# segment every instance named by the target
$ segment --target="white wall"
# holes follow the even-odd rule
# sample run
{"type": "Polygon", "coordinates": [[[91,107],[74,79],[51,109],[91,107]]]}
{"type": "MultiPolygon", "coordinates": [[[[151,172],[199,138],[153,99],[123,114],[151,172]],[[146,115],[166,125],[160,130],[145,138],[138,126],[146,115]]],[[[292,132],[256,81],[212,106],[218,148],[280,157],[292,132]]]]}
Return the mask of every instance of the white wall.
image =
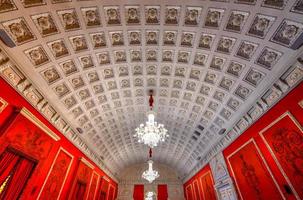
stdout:
{"type": "Polygon", "coordinates": [[[160,176],[158,179],[151,184],[141,178],[142,173],[148,168],[147,161],[146,163],[134,165],[125,169],[121,174],[121,180],[119,184],[118,196],[117,200],[132,200],[134,184],[144,184],[144,188],[145,192],[152,191],[157,192],[157,184],[167,184],[168,188],[168,196],[169,200],[184,200],[183,187],[181,180],[179,180],[177,175],[174,170],[164,165],[156,163],[153,164],[153,168],[159,172],[160,176]]]}

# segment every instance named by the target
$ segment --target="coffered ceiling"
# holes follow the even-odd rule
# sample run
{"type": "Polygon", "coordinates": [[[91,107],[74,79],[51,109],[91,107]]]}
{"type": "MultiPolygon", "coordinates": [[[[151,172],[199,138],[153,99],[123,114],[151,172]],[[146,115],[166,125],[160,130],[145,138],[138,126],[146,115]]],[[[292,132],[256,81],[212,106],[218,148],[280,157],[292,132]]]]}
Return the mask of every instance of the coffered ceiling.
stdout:
{"type": "Polygon", "coordinates": [[[146,121],[145,113],[148,109],[148,90],[153,89],[155,94],[156,120],[165,125],[170,135],[169,139],[154,150],[154,160],[171,166],[183,176],[190,172],[201,158],[220,140],[251,107],[255,102],[287,69],[302,53],[302,48],[295,51],[291,48],[303,31],[303,1],[285,0],[234,0],[220,1],[180,0],[154,1],[142,0],[124,1],[94,0],[90,1],[64,0],[5,0],[0,2],[0,26],[17,46],[10,48],[1,43],[2,49],[14,60],[25,75],[51,104],[54,110],[65,118],[67,123],[83,138],[88,147],[98,154],[105,164],[115,173],[128,166],[147,161],[148,148],[138,143],[133,136],[135,127],[146,121]]]}

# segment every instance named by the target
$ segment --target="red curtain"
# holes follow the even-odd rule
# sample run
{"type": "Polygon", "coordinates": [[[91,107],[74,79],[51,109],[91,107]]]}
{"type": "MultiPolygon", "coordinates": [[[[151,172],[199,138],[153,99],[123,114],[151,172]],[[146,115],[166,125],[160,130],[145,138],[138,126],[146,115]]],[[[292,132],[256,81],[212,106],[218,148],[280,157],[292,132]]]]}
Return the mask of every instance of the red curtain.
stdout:
{"type": "Polygon", "coordinates": [[[9,151],[5,151],[2,155],[0,161],[0,185],[2,185],[6,180],[6,185],[1,195],[0,196],[0,200],[8,199],[13,200],[17,199],[20,195],[35,166],[35,162],[32,161],[20,156],[17,154],[13,152],[9,151]]]}
{"type": "Polygon", "coordinates": [[[134,185],[134,189],[133,198],[135,200],[144,200],[144,185],[134,185]]]}
{"type": "Polygon", "coordinates": [[[167,200],[168,198],[167,185],[158,185],[158,194],[157,199],[160,200],[167,200]]]}
{"type": "Polygon", "coordinates": [[[7,178],[10,173],[12,170],[12,169],[16,164],[18,160],[19,156],[11,152],[7,151],[6,151],[1,155],[0,162],[0,185],[2,185],[7,178]]]}

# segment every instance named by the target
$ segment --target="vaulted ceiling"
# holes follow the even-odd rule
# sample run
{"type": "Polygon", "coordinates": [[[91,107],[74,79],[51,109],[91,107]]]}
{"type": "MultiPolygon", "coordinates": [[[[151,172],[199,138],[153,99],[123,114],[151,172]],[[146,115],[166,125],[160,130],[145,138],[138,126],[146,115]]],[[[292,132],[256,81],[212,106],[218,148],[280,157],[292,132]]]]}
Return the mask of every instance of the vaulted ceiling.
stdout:
{"type": "Polygon", "coordinates": [[[106,165],[115,173],[128,166],[147,161],[148,148],[138,143],[133,136],[135,127],[146,121],[145,115],[148,108],[148,90],[153,89],[155,94],[156,120],[165,125],[170,135],[169,139],[154,150],[154,160],[169,165],[177,170],[182,176],[187,174],[197,163],[235,124],[273,82],[285,72],[292,61],[302,54],[302,48],[296,51],[291,48],[303,31],[303,1],[285,0],[232,0],[222,1],[180,0],[154,1],[142,0],[126,1],[94,0],[90,1],[64,0],[6,0],[0,2],[0,26],[17,45],[11,48],[0,43],[2,47],[21,69],[53,107],[84,140],[88,147],[94,150],[103,160],[106,165]]]}

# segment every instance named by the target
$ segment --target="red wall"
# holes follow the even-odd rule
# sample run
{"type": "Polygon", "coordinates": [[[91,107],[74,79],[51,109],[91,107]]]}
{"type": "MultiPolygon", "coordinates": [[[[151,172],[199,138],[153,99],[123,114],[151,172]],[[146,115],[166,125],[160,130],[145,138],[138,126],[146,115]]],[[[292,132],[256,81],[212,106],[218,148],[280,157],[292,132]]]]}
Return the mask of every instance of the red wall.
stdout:
{"type": "MultiPolygon", "coordinates": [[[[228,167],[229,173],[235,184],[239,199],[303,199],[303,134],[302,130],[303,118],[303,83],[301,83],[279,102],[245,131],[245,132],[223,151],[223,154],[228,167]]],[[[207,166],[185,184],[184,188],[195,180],[197,176],[210,167],[207,166]]]]}
{"type": "MultiPolygon", "coordinates": [[[[55,178],[61,176],[66,178],[64,185],[61,192],[60,199],[68,199],[77,179],[83,176],[87,184],[85,196],[92,200],[95,193],[97,198],[101,189],[101,181],[105,185],[101,178],[106,174],[101,170],[88,158],[70,142],[36,110],[8,84],[0,77],[0,97],[8,104],[0,114],[0,156],[7,147],[11,147],[20,151],[37,161],[37,165],[22,194],[22,199],[36,199],[41,191],[43,184],[45,184],[43,190],[49,185],[52,185],[47,189],[61,188],[60,183],[63,183],[63,178],[55,178]],[[52,131],[61,138],[57,142],[39,128],[19,112],[23,107],[29,111],[52,131]],[[80,160],[82,158],[86,159],[93,167],[93,169],[80,160]],[[61,164],[65,164],[61,166],[66,166],[66,176],[63,170],[58,170],[61,164]],[[49,175],[49,172],[53,163],[54,163],[53,169],[49,175]],[[94,172],[94,178],[92,182],[91,177],[94,172]],[[89,193],[94,193],[93,195],[89,193]],[[47,175],[48,177],[46,182],[47,175]]],[[[110,190],[116,194],[111,196],[116,196],[117,192],[117,183],[110,179],[106,187],[107,192],[110,190]]],[[[44,191],[40,194],[43,196],[48,194],[44,191]]],[[[108,197],[107,200],[112,200],[112,197],[108,197]]],[[[0,109],[2,104],[1,102],[0,109]]]]}
{"type": "Polygon", "coordinates": [[[190,200],[214,200],[216,199],[215,194],[215,190],[213,186],[214,184],[213,178],[210,167],[208,164],[189,180],[184,184],[184,191],[185,199],[190,200]]]}

